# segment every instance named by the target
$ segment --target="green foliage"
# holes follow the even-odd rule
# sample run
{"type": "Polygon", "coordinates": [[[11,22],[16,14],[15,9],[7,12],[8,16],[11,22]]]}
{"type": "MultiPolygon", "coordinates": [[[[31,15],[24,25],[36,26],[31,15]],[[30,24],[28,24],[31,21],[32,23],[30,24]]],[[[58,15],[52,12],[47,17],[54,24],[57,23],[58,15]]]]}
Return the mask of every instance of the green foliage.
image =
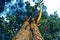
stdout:
{"type": "MultiPolygon", "coordinates": [[[[42,15],[42,18],[40,22],[38,23],[42,25],[39,27],[40,32],[41,30],[42,36],[43,36],[45,40],[54,40],[52,39],[57,40],[58,40],[60,36],[59,37],[60,27],[60,19],[57,14],[57,12],[54,12],[54,14],[51,14],[49,17],[46,11],[46,8],[44,8],[44,7],[43,5],[43,10],[45,9],[45,11],[43,11],[42,15]]],[[[0,31],[1,29],[0,34],[1,35],[2,35],[2,38],[6,40],[12,40],[12,39],[16,34],[21,27],[24,22],[25,21],[21,19],[21,15],[18,13],[13,14],[15,15],[10,14],[6,14],[6,17],[0,17],[0,31]],[[6,20],[5,21],[5,19],[6,19],[6,20]],[[1,34],[1,33],[2,33],[2,34],[1,34]]],[[[30,14],[30,17],[32,12],[32,16],[36,19],[39,14],[39,11],[41,11],[36,8],[39,8],[40,4],[39,6],[39,2],[34,4],[37,4],[33,6],[31,6],[29,2],[25,2],[26,6],[25,5],[26,11],[26,16],[29,16],[30,14]]],[[[1,37],[0,39],[1,40],[1,37]]]]}
{"type": "MultiPolygon", "coordinates": [[[[45,40],[51,40],[55,39],[56,40],[56,37],[58,39],[59,38],[58,34],[59,35],[60,28],[60,24],[58,20],[59,18],[58,17],[54,17],[54,18],[50,16],[47,16],[47,18],[41,20],[40,23],[41,24],[42,24],[40,28],[40,30],[45,40]],[[57,33],[57,34],[56,35],[56,33],[57,33]]],[[[53,14],[53,16],[54,16],[54,15],[53,14]]]]}

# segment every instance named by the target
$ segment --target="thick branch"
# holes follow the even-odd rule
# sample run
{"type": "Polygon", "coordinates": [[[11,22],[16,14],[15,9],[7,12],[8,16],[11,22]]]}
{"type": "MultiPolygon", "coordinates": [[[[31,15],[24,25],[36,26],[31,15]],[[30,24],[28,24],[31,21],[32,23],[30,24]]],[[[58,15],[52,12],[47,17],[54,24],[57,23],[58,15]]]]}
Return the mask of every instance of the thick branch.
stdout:
{"type": "Polygon", "coordinates": [[[42,13],[42,1],[40,4],[40,13],[37,20],[37,24],[41,19],[42,13]]]}

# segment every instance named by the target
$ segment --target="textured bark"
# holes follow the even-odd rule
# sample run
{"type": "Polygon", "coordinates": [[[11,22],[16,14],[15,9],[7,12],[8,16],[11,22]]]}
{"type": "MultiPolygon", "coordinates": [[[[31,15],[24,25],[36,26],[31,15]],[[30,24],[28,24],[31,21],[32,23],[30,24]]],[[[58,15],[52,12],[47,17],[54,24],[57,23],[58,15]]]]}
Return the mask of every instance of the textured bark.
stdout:
{"type": "Polygon", "coordinates": [[[32,28],[33,26],[32,32],[33,30],[32,34],[33,32],[33,40],[43,40],[43,38],[38,28],[36,23],[32,23],[31,26],[32,28]]]}
{"type": "Polygon", "coordinates": [[[34,23],[29,24],[27,21],[26,21],[23,25],[22,27],[17,34],[13,39],[14,40],[43,40],[43,38],[41,34],[38,29],[37,25],[34,23]],[[31,28],[32,27],[34,28],[31,28]],[[31,31],[31,29],[32,29],[32,30],[31,31]]]}
{"type": "Polygon", "coordinates": [[[31,35],[32,35],[30,30],[30,26],[28,22],[26,20],[25,22],[17,34],[13,39],[14,40],[31,40],[31,35]]]}

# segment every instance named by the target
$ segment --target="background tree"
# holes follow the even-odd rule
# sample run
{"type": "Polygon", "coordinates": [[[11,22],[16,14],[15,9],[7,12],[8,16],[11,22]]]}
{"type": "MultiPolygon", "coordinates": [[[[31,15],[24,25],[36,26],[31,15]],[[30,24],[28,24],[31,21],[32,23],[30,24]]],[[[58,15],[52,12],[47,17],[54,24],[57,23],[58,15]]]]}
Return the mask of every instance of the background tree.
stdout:
{"type": "MultiPolygon", "coordinates": [[[[33,2],[35,2],[35,5],[33,6],[30,5],[30,3],[28,1],[27,2],[25,2],[26,6],[25,6],[25,11],[23,11],[24,10],[23,6],[25,5],[23,3],[20,3],[20,4],[18,3],[20,5],[20,9],[17,9],[17,11],[14,12],[14,13],[7,13],[5,17],[0,17],[0,40],[12,40],[12,39],[20,29],[23,24],[25,20],[26,15],[28,18],[29,16],[33,16],[36,19],[36,17],[39,15],[40,10],[39,10],[39,7],[40,7],[40,2],[37,1],[37,2],[35,2],[36,0],[33,0],[33,2]],[[23,5],[22,4],[23,4],[23,5]],[[22,6],[21,5],[22,5],[22,6]],[[31,15],[32,14],[32,15],[31,15]]],[[[47,7],[45,6],[44,3],[42,4],[43,12],[42,12],[42,18],[41,21],[38,23],[41,24],[41,26],[39,26],[39,29],[41,31],[42,35],[44,37],[45,40],[59,40],[60,39],[60,23],[59,23],[60,22],[60,18],[58,17],[58,15],[57,15],[57,11],[56,11],[52,14],[49,16],[48,13],[46,12],[47,7]]]]}

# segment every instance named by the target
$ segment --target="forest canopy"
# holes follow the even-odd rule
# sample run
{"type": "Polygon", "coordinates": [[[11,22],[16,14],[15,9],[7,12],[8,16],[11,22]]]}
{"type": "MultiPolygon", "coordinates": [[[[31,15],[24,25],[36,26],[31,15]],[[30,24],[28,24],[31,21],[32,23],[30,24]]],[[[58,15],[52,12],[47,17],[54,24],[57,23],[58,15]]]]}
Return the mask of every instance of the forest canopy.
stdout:
{"type": "MultiPolygon", "coordinates": [[[[34,6],[31,6],[29,1],[23,2],[22,0],[18,0],[17,3],[13,4],[15,5],[10,5],[9,4],[10,8],[9,12],[5,11],[5,9],[4,8],[8,6],[5,6],[5,2],[10,3],[11,3],[10,0],[9,1],[7,0],[2,0],[4,1],[1,0],[0,3],[3,3],[1,4],[0,4],[1,8],[0,6],[0,40],[12,40],[12,39],[20,29],[24,22],[26,17],[32,16],[31,15],[32,12],[32,15],[35,19],[37,16],[38,14],[39,16],[40,9],[39,11],[40,6],[40,2],[37,1],[36,3],[35,1],[35,0],[32,1],[35,2],[35,4],[34,6]],[[5,12],[7,13],[4,13],[5,12]]],[[[41,26],[39,26],[39,30],[41,31],[42,35],[45,40],[59,40],[60,38],[60,17],[58,17],[57,12],[56,10],[53,14],[52,14],[49,16],[47,11],[46,10],[47,8],[44,4],[43,2],[42,6],[43,10],[42,8],[43,13],[42,11],[42,17],[40,22],[39,20],[39,24],[41,24],[41,26]]]]}

